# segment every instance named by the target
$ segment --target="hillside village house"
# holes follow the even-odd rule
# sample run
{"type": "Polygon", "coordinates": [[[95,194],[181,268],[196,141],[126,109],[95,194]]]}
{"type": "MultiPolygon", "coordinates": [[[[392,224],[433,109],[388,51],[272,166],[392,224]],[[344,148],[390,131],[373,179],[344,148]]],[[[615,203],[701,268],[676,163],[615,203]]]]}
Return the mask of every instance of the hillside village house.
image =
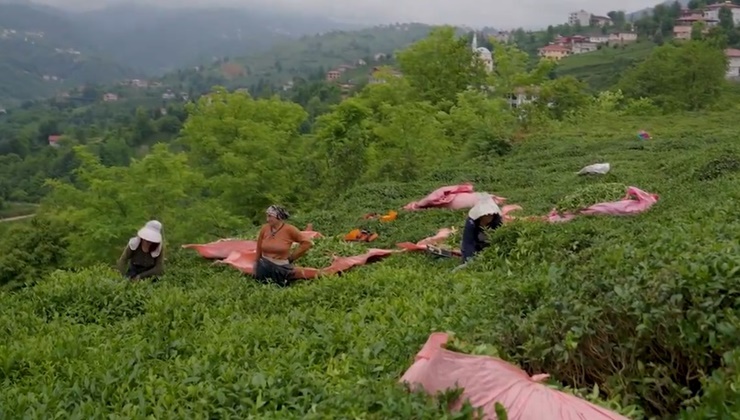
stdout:
{"type": "Polygon", "coordinates": [[[714,26],[718,23],[718,19],[708,18],[700,13],[696,13],[687,11],[683,11],[681,17],[676,20],[673,30],[673,35],[675,39],[682,40],[687,40],[691,38],[691,35],[693,24],[697,22],[703,22],[705,25],[702,32],[706,34],[712,26],[714,26]]]}
{"type": "Polygon", "coordinates": [[[729,80],[740,80],[740,50],[736,49],[726,49],[725,53],[728,59],[728,67],[726,73],[726,78],[729,80]]]}
{"type": "Polygon", "coordinates": [[[603,27],[612,25],[612,21],[610,17],[602,16],[592,15],[590,20],[590,24],[594,26],[603,27]]]}
{"type": "Polygon", "coordinates": [[[618,43],[631,43],[637,41],[637,34],[634,32],[616,32],[609,35],[609,44],[618,43]]]}
{"type": "Polygon", "coordinates": [[[740,6],[736,5],[729,1],[725,1],[724,3],[718,3],[710,5],[705,8],[704,15],[705,18],[715,21],[719,22],[719,12],[723,7],[727,7],[731,11],[733,18],[734,23],[736,26],[740,24],[740,6]]]}
{"type": "Polygon", "coordinates": [[[637,34],[634,32],[615,32],[607,36],[603,35],[584,36],[586,35],[558,36],[551,44],[539,49],[539,56],[556,60],[572,55],[592,52],[598,50],[600,44],[624,44],[637,42],[637,34]]]}
{"type": "Polygon", "coordinates": [[[692,27],[690,26],[674,26],[673,33],[673,37],[678,40],[689,40],[691,37],[692,27]]]}
{"type": "Polygon", "coordinates": [[[327,71],[326,77],[327,81],[332,81],[337,80],[340,76],[341,75],[340,71],[336,70],[332,70],[328,72],[327,71]]]}
{"type": "Polygon", "coordinates": [[[552,59],[557,61],[572,54],[571,49],[567,47],[560,45],[548,45],[539,49],[539,56],[542,57],[552,59]]]}
{"type": "MultiPolygon", "coordinates": [[[[374,84],[385,83],[385,80],[379,77],[378,73],[381,69],[382,68],[376,66],[370,71],[368,84],[374,84]]],[[[391,68],[391,74],[396,77],[401,77],[402,75],[399,71],[393,70],[391,68]]]]}
{"type": "Polygon", "coordinates": [[[568,25],[574,26],[579,25],[585,27],[590,25],[591,19],[592,14],[583,10],[578,11],[570,13],[568,21],[568,25]]]}
{"type": "Polygon", "coordinates": [[[493,35],[493,38],[502,43],[509,43],[511,39],[511,34],[510,32],[502,31],[498,31],[497,33],[493,35]]]}
{"type": "Polygon", "coordinates": [[[114,102],[118,100],[119,98],[117,94],[111,93],[107,93],[103,95],[103,101],[108,102],[114,102]]]}
{"type": "Polygon", "coordinates": [[[59,147],[59,140],[60,140],[62,136],[60,135],[50,135],[49,134],[48,139],[49,146],[54,147],[59,147]]]}
{"type": "Polygon", "coordinates": [[[508,98],[509,105],[513,108],[517,108],[535,101],[539,92],[539,87],[536,86],[532,87],[521,87],[515,88],[508,98]]]}
{"type": "Polygon", "coordinates": [[[588,37],[589,42],[597,44],[605,44],[609,42],[609,36],[607,35],[593,35],[588,37]]]}

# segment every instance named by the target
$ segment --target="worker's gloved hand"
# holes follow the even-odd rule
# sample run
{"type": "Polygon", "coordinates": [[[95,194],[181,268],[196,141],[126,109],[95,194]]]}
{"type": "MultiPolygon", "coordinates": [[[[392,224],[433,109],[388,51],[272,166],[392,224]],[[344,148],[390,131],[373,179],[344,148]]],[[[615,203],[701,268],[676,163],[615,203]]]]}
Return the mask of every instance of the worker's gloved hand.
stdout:
{"type": "Polygon", "coordinates": [[[452,273],[454,273],[466,267],[467,265],[467,263],[462,263],[464,264],[459,265],[452,270],[452,273]]]}

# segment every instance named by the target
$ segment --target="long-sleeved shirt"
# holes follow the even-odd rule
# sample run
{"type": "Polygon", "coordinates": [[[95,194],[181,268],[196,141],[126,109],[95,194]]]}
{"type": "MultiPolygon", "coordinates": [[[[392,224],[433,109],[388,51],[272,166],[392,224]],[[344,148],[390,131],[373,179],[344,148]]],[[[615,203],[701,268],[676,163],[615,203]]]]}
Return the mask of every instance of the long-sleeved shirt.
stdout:
{"type": "Polygon", "coordinates": [[[123,276],[127,270],[126,264],[130,260],[131,264],[141,267],[150,268],[137,276],[140,278],[161,275],[164,273],[164,247],[157,257],[153,257],[151,253],[142,251],[141,246],[139,246],[133,251],[128,244],[127,244],[117,263],[117,267],[123,276]]]}
{"type": "MultiPolygon", "coordinates": [[[[491,245],[488,241],[488,239],[483,226],[479,226],[472,218],[468,217],[465,224],[462,237],[461,250],[463,263],[467,262],[472,257],[477,253],[491,245]]],[[[497,214],[487,227],[491,229],[495,229],[503,224],[501,216],[497,214]]]]}

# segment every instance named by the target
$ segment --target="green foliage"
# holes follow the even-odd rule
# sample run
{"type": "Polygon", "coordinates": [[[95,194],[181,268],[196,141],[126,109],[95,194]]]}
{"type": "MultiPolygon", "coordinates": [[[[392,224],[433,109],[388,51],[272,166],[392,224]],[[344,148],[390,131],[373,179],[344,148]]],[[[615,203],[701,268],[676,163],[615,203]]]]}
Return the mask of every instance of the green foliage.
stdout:
{"type": "Polygon", "coordinates": [[[291,176],[289,162],[293,162],[298,156],[298,151],[302,150],[299,129],[307,114],[299,105],[274,98],[267,100],[255,100],[245,93],[230,94],[219,88],[210,95],[203,97],[189,108],[190,116],[182,131],[183,141],[189,150],[188,157],[195,167],[201,169],[207,180],[207,187],[211,195],[220,199],[224,207],[234,213],[261,219],[265,208],[278,198],[287,197],[293,192],[294,181],[291,176]]]}
{"type": "Polygon", "coordinates": [[[128,168],[103,166],[94,156],[79,146],[75,151],[82,164],[75,172],[76,181],[73,185],[50,180],[52,190],[39,213],[41,217],[65,222],[75,227],[64,235],[68,245],[65,266],[70,267],[91,264],[97,261],[114,261],[123,248],[127,237],[133,236],[146,220],[154,219],[162,221],[167,240],[180,244],[206,237],[214,237],[227,232],[236,227],[238,221],[223,210],[216,199],[203,198],[205,189],[209,187],[203,174],[189,169],[186,155],[170,153],[164,145],[156,145],[150,154],[140,161],[134,161],[128,168]]]}
{"type": "Polygon", "coordinates": [[[637,43],[627,45],[623,48],[616,48],[606,47],[593,52],[573,55],[565,58],[558,62],[556,72],[559,77],[572,76],[586,83],[591,90],[598,91],[612,88],[617,84],[625,71],[645,60],[656,46],[651,42],[641,41],[637,43]]]}
{"type": "MultiPolygon", "coordinates": [[[[64,235],[66,230],[70,228],[61,224],[33,218],[29,223],[19,224],[14,224],[3,233],[5,240],[0,243],[0,286],[14,287],[33,284],[62,263],[67,244],[64,235]]],[[[4,226],[9,223],[1,222],[4,226]]]]}
{"type": "Polygon", "coordinates": [[[343,234],[331,237],[317,238],[313,240],[314,245],[308,254],[307,254],[294,264],[297,266],[316,268],[325,268],[332,264],[334,257],[348,257],[358,255],[367,251],[361,244],[343,241],[343,234]]]}
{"type": "Polygon", "coordinates": [[[740,172],[740,158],[736,155],[726,155],[714,159],[708,162],[697,171],[697,179],[704,181],[712,180],[736,172],[740,172]]]}
{"type": "Polygon", "coordinates": [[[398,59],[401,70],[420,99],[435,104],[454,101],[458,93],[465,90],[470,86],[476,87],[483,86],[485,79],[485,68],[471,50],[470,45],[465,37],[456,38],[454,29],[450,27],[444,27],[432,31],[428,38],[418,42],[398,54],[398,59]]]}
{"type": "Polygon", "coordinates": [[[557,203],[555,207],[560,213],[571,212],[581,210],[597,203],[618,201],[623,198],[625,194],[627,186],[619,183],[598,183],[584,186],[580,188],[571,194],[566,196],[557,203]]]}
{"type": "Polygon", "coordinates": [[[704,41],[690,41],[677,45],[667,44],[655,49],[648,59],[626,73],[618,84],[626,96],[634,98],[648,97],[664,109],[675,109],[696,110],[705,108],[715,103],[721,95],[726,84],[725,73],[727,58],[722,50],[704,41]]]}

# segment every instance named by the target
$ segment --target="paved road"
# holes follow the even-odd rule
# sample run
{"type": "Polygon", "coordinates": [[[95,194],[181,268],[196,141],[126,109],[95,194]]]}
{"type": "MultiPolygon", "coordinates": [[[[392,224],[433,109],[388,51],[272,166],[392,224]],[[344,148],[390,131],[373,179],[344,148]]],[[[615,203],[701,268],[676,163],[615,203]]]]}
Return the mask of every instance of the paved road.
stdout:
{"type": "Polygon", "coordinates": [[[4,222],[8,222],[26,219],[34,216],[34,214],[28,214],[30,215],[26,215],[13,217],[8,218],[0,219],[0,223],[4,222]]]}

